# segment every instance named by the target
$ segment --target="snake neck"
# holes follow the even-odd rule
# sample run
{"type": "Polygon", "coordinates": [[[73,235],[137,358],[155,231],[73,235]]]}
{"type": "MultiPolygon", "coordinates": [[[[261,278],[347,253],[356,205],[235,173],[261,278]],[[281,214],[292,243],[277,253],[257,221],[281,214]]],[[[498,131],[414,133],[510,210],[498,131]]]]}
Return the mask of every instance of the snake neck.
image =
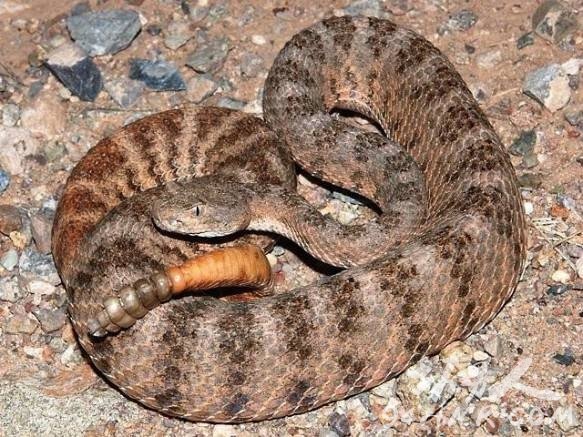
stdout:
{"type": "Polygon", "coordinates": [[[383,255],[391,247],[398,245],[402,237],[411,230],[407,227],[398,225],[393,228],[387,229],[387,224],[379,217],[366,223],[357,225],[344,225],[330,217],[322,214],[302,197],[296,193],[279,191],[275,193],[263,193],[260,199],[255,199],[250,202],[251,220],[247,229],[251,231],[268,232],[277,234],[290,240],[314,257],[324,262],[337,267],[346,268],[358,265],[363,265],[383,255]]]}

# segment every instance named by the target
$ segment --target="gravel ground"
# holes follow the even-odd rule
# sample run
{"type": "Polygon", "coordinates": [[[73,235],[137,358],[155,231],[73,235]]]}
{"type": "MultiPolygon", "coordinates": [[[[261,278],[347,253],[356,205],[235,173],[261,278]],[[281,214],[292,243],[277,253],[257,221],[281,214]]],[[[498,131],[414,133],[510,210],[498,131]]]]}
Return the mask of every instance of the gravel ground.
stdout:
{"type": "MultiPolygon", "coordinates": [[[[385,435],[581,435],[583,431],[583,89],[580,83],[583,62],[582,1],[379,0],[331,1],[127,0],[91,1],[75,4],[66,0],[0,0],[0,303],[0,436],[55,435],[305,435],[310,436],[385,435]],[[439,355],[424,359],[399,377],[369,392],[309,413],[273,421],[233,426],[188,423],[152,412],[125,398],[95,372],[77,345],[66,315],[66,299],[50,255],[50,230],[57,199],[71,168],[95,142],[120,126],[145,115],[188,102],[220,105],[260,114],[262,85],[275,54],[295,32],[326,16],[357,13],[390,18],[425,35],[453,61],[507,145],[521,182],[525,209],[529,218],[529,250],[527,266],[515,295],[493,322],[464,342],[454,343],[439,355]]],[[[302,178],[300,191],[323,210],[346,222],[365,218],[368,212],[339,193],[331,193],[302,178]]],[[[278,246],[270,256],[281,289],[312,281],[317,275],[290,248],[278,246]]]]}

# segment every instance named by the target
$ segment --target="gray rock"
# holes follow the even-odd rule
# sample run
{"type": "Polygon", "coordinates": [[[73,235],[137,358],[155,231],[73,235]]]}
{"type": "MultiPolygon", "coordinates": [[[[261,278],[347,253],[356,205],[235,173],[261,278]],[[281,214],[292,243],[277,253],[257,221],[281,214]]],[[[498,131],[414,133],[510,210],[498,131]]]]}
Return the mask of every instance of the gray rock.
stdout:
{"type": "Polygon", "coordinates": [[[21,255],[19,262],[19,268],[20,274],[26,278],[30,278],[41,279],[51,284],[55,285],[60,283],[60,279],[57,273],[51,254],[42,254],[38,252],[31,247],[27,247],[21,255]]]}
{"type": "Polygon", "coordinates": [[[190,24],[186,22],[180,21],[174,21],[169,24],[167,29],[165,38],[164,43],[170,50],[175,50],[184,45],[193,35],[193,33],[190,29],[190,24]]]}
{"type": "Polygon", "coordinates": [[[338,435],[333,429],[329,428],[322,428],[319,433],[319,437],[339,437],[339,433],[338,435]]]}
{"type": "Polygon", "coordinates": [[[192,53],[188,57],[186,64],[187,65],[199,73],[212,73],[218,71],[223,66],[229,50],[229,40],[226,38],[220,38],[203,43],[192,53]]]}
{"type": "Polygon", "coordinates": [[[484,349],[489,356],[493,357],[497,357],[501,355],[504,349],[504,345],[502,343],[502,339],[497,335],[488,340],[484,345],[484,349]]]}
{"type": "Polygon", "coordinates": [[[532,28],[541,37],[556,44],[566,39],[568,35],[572,34],[577,27],[577,20],[574,11],[570,9],[561,2],[554,0],[546,0],[535,11],[532,18],[532,28]]]}
{"type": "Polygon", "coordinates": [[[583,104],[567,108],[564,115],[569,124],[582,130],[583,130],[583,104]]]}
{"type": "Polygon", "coordinates": [[[127,78],[118,78],[105,82],[105,90],[118,105],[124,108],[128,108],[134,105],[144,92],[145,86],[144,82],[127,78]]]}
{"type": "Polygon", "coordinates": [[[537,188],[542,185],[543,178],[540,174],[534,173],[524,173],[518,177],[519,186],[524,187],[537,188]]]}
{"type": "Polygon", "coordinates": [[[568,432],[580,426],[577,410],[574,406],[570,405],[560,406],[555,410],[553,417],[559,426],[564,432],[568,432]]]}
{"type": "Polygon", "coordinates": [[[213,6],[209,10],[208,15],[211,20],[216,21],[221,19],[227,15],[229,11],[228,7],[227,0],[221,0],[214,2],[213,6]]]}
{"type": "Polygon", "coordinates": [[[25,291],[20,287],[16,278],[16,277],[9,278],[5,277],[0,279],[0,301],[5,301],[9,302],[14,303],[18,301],[26,295],[25,291]]]}
{"type": "Polygon", "coordinates": [[[187,86],[187,91],[189,100],[195,103],[199,103],[205,100],[209,97],[214,94],[218,87],[218,84],[210,77],[206,75],[196,75],[188,81],[187,86]]]}
{"type": "Polygon", "coordinates": [[[242,76],[251,78],[257,76],[264,68],[264,61],[262,57],[254,53],[246,52],[241,58],[240,63],[240,67],[242,76]]]}
{"type": "Polygon", "coordinates": [[[181,0],[181,8],[184,14],[188,16],[190,20],[196,23],[202,21],[208,16],[209,12],[209,7],[207,6],[199,5],[193,6],[192,3],[197,3],[197,0],[181,0]]]}
{"type": "Polygon", "coordinates": [[[534,130],[522,131],[519,136],[519,137],[515,139],[508,149],[510,153],[516,156],[523,156],[527,154],[532,152],[536,143],[537,139],[536,131],[534,130]]]}
{"type": "Polygon", "coordinates": [[[0,169],[0,193],[3,193],[8,187],[10,183],[10,177],[8,173],[1,168],[0,169]]]}
{"type": "Polygon", "coordinates": [[[517,43],[517,47],[519,50],[534,44],[534,37],[533,32],[529,32],[525,34],[518,38],[517,43]]]}
{"type": "Polygon", "coordinates": [[[130,63],[130,69],[129,78],[141,81],[148,87],[157,91],[180,91],[186,89],[186,85],[181,75],[175,66],[165,61],[160,60],[156,61],[141,59],[133,59],[130,63]]]}
{"type": "Polygon", "coordinates": [[[19,106],[13,103],[8,103],[3,106],[2,111],[2,123],[6,126],[12,127],[16,125],[20,118],[21,110],[19,106]]]}
{"type": "Polygon", "coordinates": [[[499,50],[494,50],[489,52],[483,53],[476,57],[476,61],[477,65],[481,68],[486,68],[488,69],[492,68],[499,63],[502,59],[502,52],[499,50]]]}
{"type": "Polygon", "coordinates": [[[93,101],[97,96],[103,87],[103,81],[102,76],[98,68],[82,49],[75,44],[69,43],[61,46],[49,53],[46,63],[49,69],[63,84],[73,94],[85,101],[93,101]]]}
{"type": "Polygon", "coordinates": [[[67,20],[67,27],[71,36],[77,43],[81,47],[91,56],[97,56],[107,54],[114,54],[128,47],[141,29],[141,24],[138,12],[128,10],[112,9],[103,11],[89,12],[78,15],[69,16],[67,20]]]}
{"type": "Polygon", "coordinates": [[[44,154],[48,162],[53,162],[57,161],[64,156],[66,152],[66,148],[62,141],[50,141],[44,149],[44,154]]]}
{"type": "Polygon", "coordinates": [[[333,412],[329,417],[328,422],[333,431],[337,434],[342,437],[350,435],[350,425],[347,418],[345,414],[341,414],[337,412],[333,412]]]}
{"type": "Polygon", "coordinates": [[[567,348],[566,348],[564,352],[565,353],[557,353],[553,355],[553,360],[559,364],[560,364],[564,366],[570,366],[576,362],[575,358],[571,349],[567,348]]]}
{"type": "Polygon", "coordinates": [[[380,18],[385,18],[389,16],[384,6],[384,2],[377,0],[358,0],[351,2],[351,4],[343,9],[343,10],[347,15],[356,16],[358,15],[369,16],[380,18]]]}
{"type": "Polygon", "coordinates": [[[11,176],[20,176],[24,174],[25,170],[25,166],[24,157],[37,153],[39,148],[39,139],[34,136],[30,130],[22,127],[6,127],[0,126],[0,169],[4,171],[11,176]]]}
{"type": "Polygon", "coordinates": [[[16,266],[18,263],[18,252],[14,249],[9,249],[8,251],[4,252],[4,253],[0,258],[0,264],[2,267],[8,271],[12,271],[16,266]]]}
{"type": "Polygon", "coordinates": [[[217,102],[217,106],[231,109],[240,110],[246,106],[246,102],[228,97],[221,97],[217,102]]]}
{"type": "Polygon", "coordinates": [[[523,159],[522,164],[525,168],[530,169],[536,167],[539,163],[538,157],[536,153],[527,153],[527,154],[523,156],[523,159]]]}
{"type": "Polygon", "coordinates": [[[157,36],[161,34],[162,32],[162,28],[157,24],[150,24],[145,29],[148,34],[152,36],[157,36]]]}
{"type": "Polygon", "coordinates": [[[32,312],[39,322],[44,333],[48,333],[53,332],[59,329],[65,325],[67,318],[66,314],[64,309],[58,309],[52,310],[44,308],[36,308],[32,310],[32,312]]]}
{"type": "Polygon", "coordinates": [[[336,191],[332,191],[334,192],[331,192],[331,197],[339,200],[345,203],[347,203],[355,205],[363,205],[363,204],[359,199],[350,196],[341,192],[336,191]]]}
{"type": "Polygon", "coordinates": [[[556,112],[567,104],[570,98],[571,92],[568,78],[565,72],[559,64],[550,64],[527,74],[523,83],[523,92],[530,97],[536,100],[552,112],[556,112]]]}
{"type": "Polygon", "coordinates": [[[449,16],[448,20],[442,25],[438,29],[438,33],[442,35],[451,31],[466,31],[475,25],[479,17],[471,10],[464,9],[457,12],[449,16]]]}

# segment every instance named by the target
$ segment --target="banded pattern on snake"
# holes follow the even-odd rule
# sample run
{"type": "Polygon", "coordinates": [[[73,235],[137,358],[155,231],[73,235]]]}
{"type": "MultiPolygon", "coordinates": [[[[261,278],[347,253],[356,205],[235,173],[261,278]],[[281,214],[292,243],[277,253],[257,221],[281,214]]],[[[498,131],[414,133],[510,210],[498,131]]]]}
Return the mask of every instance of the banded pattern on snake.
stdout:
{"type": "MultiPolygon", "coordinates": [[[[234,422],[267,419],[306,411],[372,387],[398,374],[425,354],[434,354],[450,342],[473,333],[494,317],[515,288],[525,259],[525,222],[514,171],[501,142],[454,67],[436,48],[417,34],[383,19],[342,17],[324,20],[292,37],[277,57],[265,85],[264,118],[277,137],[258,118],[219,108],[184,108],[164,112],[130,124],[94,147],[72,172],[60,201],[53,231],[53,254],[70,299],[70,314],[81,344],[101,372],[129,396],[154,409],[191,420],[234,422]],[[152,222],[152,204],[169,193],[164,183],[211,175],[238,183],[294,190],[295,176],[287,145],[295,162],[308,172],[372,200],[383,212],[381,220],[403,230],[379,257],[308,286],[248,302],[230,302],[206,296],[189,296],[160,305],[129,329],[98,339],[88,336],[87,321],[99,311],[103,297],[167,265],[177,264],[215,246],[159,232],[152,222]],[[354,110],[376,123],[384,135],[366,133],[346,124],[330,113],[335,109],[354,110]],[[405,207],[412,199],[416,206],[409,216],[405,207]]],[[[268,248],[269,237],[248,235],[242,238],[268,248]]]]}

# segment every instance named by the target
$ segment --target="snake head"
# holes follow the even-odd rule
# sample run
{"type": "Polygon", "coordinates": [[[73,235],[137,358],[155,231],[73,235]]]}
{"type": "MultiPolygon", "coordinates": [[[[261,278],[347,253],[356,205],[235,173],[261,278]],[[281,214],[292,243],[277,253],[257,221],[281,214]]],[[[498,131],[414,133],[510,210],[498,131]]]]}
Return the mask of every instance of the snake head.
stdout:
{"type": "Polygon", "coordinates": [[[152,218],[156,226],[164,231],[198,237],[207,238],[224,237],[246,229],[250,222],[250,213],[246,199],[242,191],[242,185],[222,180],[217,177],[202,177],[185,182],[172,182],[167,185],[153,205],[151,211],[152,218]]]}

